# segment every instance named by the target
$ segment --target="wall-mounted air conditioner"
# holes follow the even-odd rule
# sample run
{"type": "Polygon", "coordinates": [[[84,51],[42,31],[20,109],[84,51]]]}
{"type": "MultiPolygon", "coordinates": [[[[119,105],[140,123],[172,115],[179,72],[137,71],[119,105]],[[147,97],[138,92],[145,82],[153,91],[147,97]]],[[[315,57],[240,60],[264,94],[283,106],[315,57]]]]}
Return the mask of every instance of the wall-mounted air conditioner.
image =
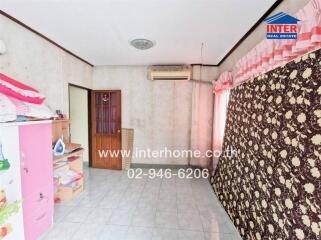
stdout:
{"type": "Polygon", "coordinates": [[[152,80],[160,80],[165,81],[170,80],[168,81],[177,80],[190,80],[192,76],[192,70],[190,66],[188,65],[155,65],[149,67],[149,79],[152,80]]]}

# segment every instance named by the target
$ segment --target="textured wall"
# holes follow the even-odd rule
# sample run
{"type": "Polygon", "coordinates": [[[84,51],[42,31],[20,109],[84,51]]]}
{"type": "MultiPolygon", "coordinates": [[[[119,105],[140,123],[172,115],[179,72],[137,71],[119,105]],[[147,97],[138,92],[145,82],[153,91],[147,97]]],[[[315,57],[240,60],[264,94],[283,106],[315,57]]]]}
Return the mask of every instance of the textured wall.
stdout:
{"type": "Polygon", "coordinates": [[[320,176],[321,164],[321,49],[313,53],[308,54],[270,72],[243,84],[232,90],[228,110],[227,123],[225,131],[224,150],[231,148],[238,151],[238,155],[231,157],[221,157],[215,174],[211,180],[217,195],[240,232],[244,239],[310,239],[321,239],[321,180],[320,176]]]}
{"type": "Polygon", "coordinates": [[[91,88],[92,84],[92,67],[70,55],[64,51],[47,41],[2,15],[0,15],[0,37],[5,43],[7,47],[7,53],[0,56],[0,71],[7,75],[36,88],[46,95],[46,102],[53,110],[60,109],[65,113],[68,113],[68,83],[72,83],[86,87],[91,88]]]}
{"type": "MultiPolygon", "coordinates": [[[[134,148],[157,150],[166,147],[169,149],[189,149],[190,141],[191,112],[192,92],[192,84],[189,82],[159,81],[151,81],[147,79],[147,67],[141,66],[108,66],[104,67],[94,67],[93,88],[97,90],[100,89],[120,89],[122,92],[122,128],[135,128],[134,148]]],[[[175,158],[144,159],[133,158],[133,162],[137,163],[166,164],[187,164],[188,158],[173,159],[175,158]]]]}

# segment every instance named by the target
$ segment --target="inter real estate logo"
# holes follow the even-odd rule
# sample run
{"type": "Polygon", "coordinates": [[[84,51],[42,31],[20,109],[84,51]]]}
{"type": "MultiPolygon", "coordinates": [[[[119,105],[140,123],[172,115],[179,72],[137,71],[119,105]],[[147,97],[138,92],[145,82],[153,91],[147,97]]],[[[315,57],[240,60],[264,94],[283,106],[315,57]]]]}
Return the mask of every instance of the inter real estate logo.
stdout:
{"type": "Polygon", "coordinates": [[[297,39],[298,27],[298,23],[300,20],[293,17],[285,13],[281,12],[277,14],[266,19],[264,20],[267,24],[266,28],[267,32],[266,37],[268,39],[297,39]]]}

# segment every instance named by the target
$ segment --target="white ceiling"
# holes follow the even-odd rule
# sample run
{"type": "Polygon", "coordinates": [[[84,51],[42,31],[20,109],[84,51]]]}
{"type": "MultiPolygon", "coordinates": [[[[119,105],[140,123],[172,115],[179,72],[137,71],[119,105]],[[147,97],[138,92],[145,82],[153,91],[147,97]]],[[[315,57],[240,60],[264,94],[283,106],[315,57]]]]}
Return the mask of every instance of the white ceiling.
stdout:
{"type": "Polygon", "coordinates": [[[221,60],[238,41],[273,4],[276,0],[164,0],[0,0],[0,9],[56,42],[77,55],[95,65],[135,65],[193,63],[216,64],[221,60]],[[147,38],[156,42],[155,47],[144,51],[138,50],[129,45],[129,41],[135,38],[147,38]],[[202,41],[204,44],[203,57],[201,57],[201,49],[202,41]]]}

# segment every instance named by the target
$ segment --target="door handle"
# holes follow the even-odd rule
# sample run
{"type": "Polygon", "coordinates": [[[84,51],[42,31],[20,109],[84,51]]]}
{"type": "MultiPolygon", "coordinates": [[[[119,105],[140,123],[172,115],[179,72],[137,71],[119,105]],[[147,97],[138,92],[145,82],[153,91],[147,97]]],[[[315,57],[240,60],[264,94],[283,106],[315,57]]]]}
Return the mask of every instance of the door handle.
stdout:
{"type": "Polygon", "coordinates": [[[119,133],[122,131],[119,129],[116,131],[119,133]]]}

